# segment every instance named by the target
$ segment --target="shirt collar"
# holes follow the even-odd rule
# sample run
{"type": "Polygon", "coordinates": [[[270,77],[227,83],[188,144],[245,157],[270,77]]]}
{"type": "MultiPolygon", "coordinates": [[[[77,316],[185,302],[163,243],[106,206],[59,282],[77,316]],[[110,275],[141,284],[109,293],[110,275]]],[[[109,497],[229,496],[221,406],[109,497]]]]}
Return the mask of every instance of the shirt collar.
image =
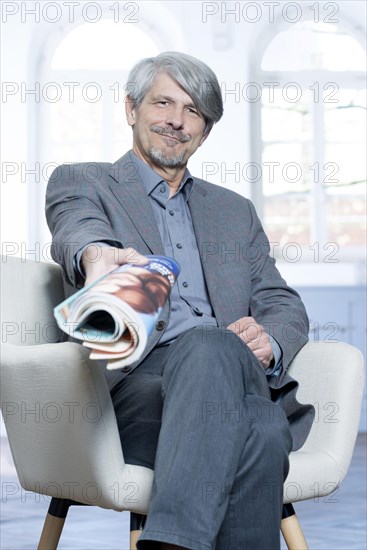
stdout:
{"type": "MultiPolygon", "coordinates": [[[[147,195],[151,195],[154,190],[161,183],[166,181],[160,175],[146,163],[139,158],[131,149],[129,155],[131,162],[135,163],[144,188],[147,195]]],[[[182,193],[186,202],[188,200],[193,188],[194,181],[187,167],[177,193],[182,192],[182,193]]]]}

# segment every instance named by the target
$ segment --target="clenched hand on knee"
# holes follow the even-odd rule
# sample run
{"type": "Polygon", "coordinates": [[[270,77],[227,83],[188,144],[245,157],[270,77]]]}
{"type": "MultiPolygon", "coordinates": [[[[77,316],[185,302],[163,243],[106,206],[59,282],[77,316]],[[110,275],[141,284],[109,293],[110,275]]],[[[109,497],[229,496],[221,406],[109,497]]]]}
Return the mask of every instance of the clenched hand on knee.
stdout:
{"type": "Polygon", "coordinates": [[[232,331],[240,337],[244,341],[254,354],[264,368],[264,370],[268,368],[273,357],[273,353],[269,335],[265,332],[264,327],[257,323],[253,317],[247,316],[249,317],[243,317],[232,323],[226,328],[232,331]]]}

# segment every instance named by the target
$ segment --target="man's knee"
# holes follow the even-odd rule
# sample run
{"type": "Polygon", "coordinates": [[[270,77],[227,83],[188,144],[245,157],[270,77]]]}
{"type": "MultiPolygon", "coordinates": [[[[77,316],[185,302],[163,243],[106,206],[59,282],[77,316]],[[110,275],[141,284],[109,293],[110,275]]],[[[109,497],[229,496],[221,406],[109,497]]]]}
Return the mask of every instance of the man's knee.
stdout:
{"type": "Polygon", "coordinates": [[[180,340],[190,342],[195,345],[204,346],[210,344],[211,347],[216,347],[220,348],[225,347],[232,347],[238,343],[243,346],[240,339],[234,332],[223,327],[219,327],[208,324],[202,324],[204,325],[188,330],[180,336],[180,340]]]}
{"type": "Polygon", "coordinates": [[[242,362],[248,358],[250,363],[256,361],[251,351],[241,339],[236,334],[229,330],[211,326],[205,326],[187,330],[176,342],[176,346],[172,346],[172,352],[176,353],[180,356],[197,358],[202,360],[205,359],[209,361],[213,364],[217,363],[223,365],[223,359],[226,364],[238,359],[242,362]],[[216,361],[221,358],[222,361],[216,361]]]}
{"type": "Polygon", "coordinates": [[[265,396],[269,396],[269,390],[264,371],[252,352],[238,336],[230,331],[212,326],[210,331],[199,328],[189,330],[182,335],[171,345],[164,368],[163,383],[164,388],[173,380],[180,380],[181,376],[195,380],[197,384],[221,385],[225,383],[233,387],[242,388],[243,395],[248,392],[265,396]]]}

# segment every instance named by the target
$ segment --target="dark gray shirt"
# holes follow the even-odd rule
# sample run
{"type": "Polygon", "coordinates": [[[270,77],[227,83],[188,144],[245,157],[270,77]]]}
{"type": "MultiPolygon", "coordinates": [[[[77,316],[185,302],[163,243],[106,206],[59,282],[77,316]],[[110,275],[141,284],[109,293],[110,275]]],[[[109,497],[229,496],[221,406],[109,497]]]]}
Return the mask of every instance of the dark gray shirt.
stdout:
{"type": "Polygon", "coordinates": [[[194,182],[187,168],[179,188],[175,195],[169,197],[170,189],[168,185],[157,172],[130,151],[130,158],[135,164],[146,192],[149,197],[162,240],[166,255],[175,259],[181,267],[181,272],[171,292],[171,303],[169,323],[167,328],[158,345],[170,342],[183,332],[191,328],[206,324],[217,325],[210,303],[188,204],[188,200],[193,188],[194,182]]]}

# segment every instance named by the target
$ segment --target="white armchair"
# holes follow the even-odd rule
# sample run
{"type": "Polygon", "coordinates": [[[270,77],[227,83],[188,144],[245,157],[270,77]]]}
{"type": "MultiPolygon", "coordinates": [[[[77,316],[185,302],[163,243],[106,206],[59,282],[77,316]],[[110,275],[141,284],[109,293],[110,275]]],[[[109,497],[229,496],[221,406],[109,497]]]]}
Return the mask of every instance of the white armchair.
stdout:
{"type": "MultiPolygon", "coordinates": [[[[111,399],[104,376],[97,363],[88,359],[88,351],[79,344],[69,342],[57,343],[61,335],[53,317],[53,307],[63,299],[61,269],[54,264],[2,257],[1,308],[2,330],[1,355],[1,406],[14,462],[21,485],[25,489],[53,497],[39,543],[40,550],[56,549],[70,504],[87,504],[115,510],[132,512],[130,544],[133,549],[139,534],[140,518],[148,513],[153,476],[151,469],[125,464],[111,399]]],[[[364,371],[362,353],[357,349],[345,343],[308,343],[293,361],[290,372],[300,383],[299,397],[301,401],[315,404],[317,413],[311,433],[304,446],[290,457],[291,467],[284,489],[285,517],[282,522],[282,531],[289,549],[307,548],[290,503],[329,494],[340,484],[348,470],[357,433],[361,405],[364,371]]]]}

